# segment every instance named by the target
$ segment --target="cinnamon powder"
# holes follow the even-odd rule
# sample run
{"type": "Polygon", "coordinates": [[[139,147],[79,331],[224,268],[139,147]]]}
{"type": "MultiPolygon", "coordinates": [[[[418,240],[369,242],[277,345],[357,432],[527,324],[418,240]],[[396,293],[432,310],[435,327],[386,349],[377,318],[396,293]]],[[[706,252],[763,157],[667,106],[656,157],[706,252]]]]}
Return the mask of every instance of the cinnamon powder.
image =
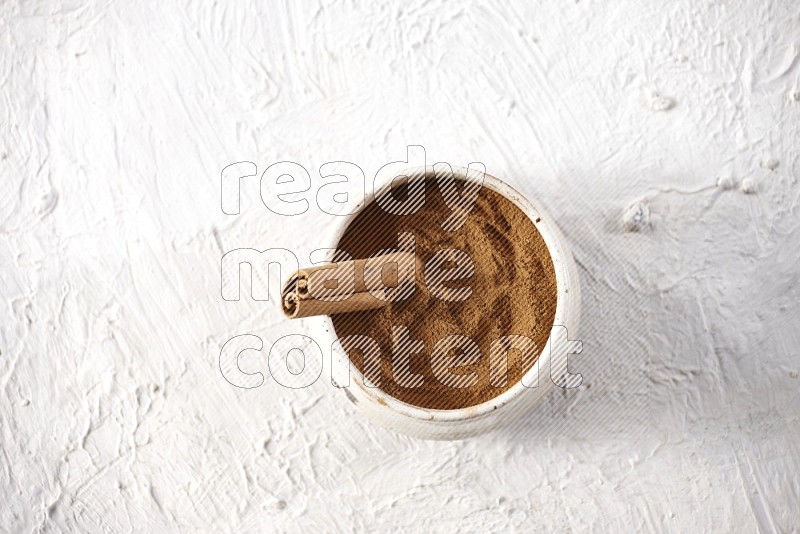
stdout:
{"type": "MultiPolygon", "coordinates": [[[[536,356],[544,348],[554,321],[557,296],[554,267],[544,240],[532,221],[508,199],[484,186],[464,225],[454,232],[443,231],[442,223],[452,212],[444,202],[435,179],[425,178],[425,204],[415,214],[399,216],[386,212],[373,202],[355,217],[344,233],[337,247],[357,258],[366,258],[383,249],[397,247],[399,233],[409,232],[414,235],[417,254],[424,265],[438,250],[454,248],[467,252],[474,265],[474,273],[470,278],[445,283],[449,288],[470,287],[472,294],[464,301],[450,302],[433,297],[422,281],[410,298],[379,309],[332,315],[337,338],[353,335],[369,336],[380,345],[380,389],[390,396],[412,405],[434,409],[456,409],[480,404],[497,396],[519,381],[536,361],[517,350],[508,351],[507,380],[497,388],[490,380],[490,347],[496,339],[512,334],[526,336],[536,343],[536,356]],[[478,362],[453,368],[453,375],[477,373],[477,383],[468,387],[456,388],[442,384],[432,372],[431,354],[437,341],[451,334],[467,336],[476,342],[481,352],[478,362]],[[404,387],[396,381],[392,369],[392,326],[408,327],[412,339],[423,340],[424,352],[410,355],[410,372],[423,376],[423,384],[417,387],[404,387]]],[[[347,353],[355,366],[364,374],[365,361],[360,350],[352,349],[347,353]]],[[[397,200],[403,201],[406,187],[397,187],[392,193],[397,200]]],[[[544,369],[540,379],[549,379],[544,369]]]]}

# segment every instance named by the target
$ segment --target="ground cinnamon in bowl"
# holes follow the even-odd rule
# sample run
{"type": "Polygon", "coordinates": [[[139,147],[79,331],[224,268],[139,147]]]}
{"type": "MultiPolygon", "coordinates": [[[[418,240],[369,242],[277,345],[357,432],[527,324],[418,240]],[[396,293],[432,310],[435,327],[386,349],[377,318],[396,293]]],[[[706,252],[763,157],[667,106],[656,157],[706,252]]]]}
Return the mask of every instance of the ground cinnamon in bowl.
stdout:
{"type": "MultiPolygon", "coordinates": [[[[557,299],[555,271],[549,251],[534,223],[513,202],[486,187],[482,187],[475,205],[461,228],[453,232],[442,230],[442,222],[452,213],[443,200],[435,179],[429,177],[425,180],[425,204],[412,215],[391,215],[373,202],[354,218],[340,239],[338,248],[347,251],[353,258],[366,258],[382,250],[396,247],[399,233],[409,232],[414,235],[417,254],[424,264],[439,250],[452,248],[464,251],[471,257],[475,270],[470,278],[446,283],[451,288],[472,287],[472,295],[464,301],[450,302],[435,298],[421,283],[411,298],[377,309],[331,316],[337,338],[355,335],[370,336],[381,348],[380,390],[405,403],[424,408],[448,410],[477,405],[496,397],[518,382],[531,367],[535,360],[523,357],[521,351],[511,350],[508,354],[507,381],[498,388],[490,382],[490,347],[496,339],[509,335],[526,336],[534,340],[539,353],[544,348],[553,325],[557,299]],[[480,359],[475,363],[457,368],[458,373],[477,373],[478,381],[470,387],[455,388],[442,384],[433,373],[431,355],[436,342],[451,334],[467,336],[476,342],[481,352],[480,359]],[[410,356],[410,371],[423,377],[423,384],[414,388],[404,387],[395,380],[392,368],[392,326],[408,327],[411,338],[424,342],[424,351],[410,356]]],[[[358,350],[349,350],[348,356],[361,373],[365,372],[363,354],[358,350]]],[[[392,194],[401,201],[406,189],[398,186],[392,194]]]]}

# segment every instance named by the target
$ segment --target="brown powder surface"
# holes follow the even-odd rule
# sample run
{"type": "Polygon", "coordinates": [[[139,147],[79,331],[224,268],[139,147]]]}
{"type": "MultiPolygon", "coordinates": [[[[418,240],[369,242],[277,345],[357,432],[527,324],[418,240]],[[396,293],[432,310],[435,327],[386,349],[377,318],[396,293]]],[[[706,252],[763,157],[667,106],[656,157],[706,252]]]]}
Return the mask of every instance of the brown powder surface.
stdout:
{"type": "MultiPolygon", "coordinates": [[[[512,334],[526,336],[535,341],[538,355],[544,347],[553,324],[557,298],[555,272],[546,244],[532,221],[514,203],[484,186],[464,225],[455,232],[444,231],[440,225],[452,212],[444,202],[435,180],[428,178],[425,182],[425,204],[415,214],[401,216],[389,214],[373,202],[353,220],[337,245],[355,258],[366,258],[380,250],[397,247],[400,232],[409,232],[414,235],[417,256],[425,263],[439,250],[453,248],[466,252],[473,260],[475,271],[470,278],[445,283],[448,288],[472,287],[472,295],[462,302],[448,302],[432,296],[426,288],[421,275],[413,296],[380,309],[331,316],[337,336],[366,335],[375,340],[381,347],[381,366],[380,389],[390,396],[412,405],[434,409],[454,409],[477,405],[497,396],[519,381],[535,360],[522,357],[522,351],[512,349],[508,354],[508,375],[504,385],[496,388],[490,381],[490,347],[496,339],[512,334]],[[477,363],[454,367],[454,375],[477,373],[478,379],[476,385],[460,388],[444,386],[433,373],[430,359],[436,342],[452,333],[467,336],[476,342],[482,353],[477,363]],[[423,385],[413,388],[403,387],[393,379],[391,331],[393,326],[404,326],[410,330],[411,338],[424,341],[425,352],[410,355],[410,372],[423,375],[423,385]]],[[[347,354],[358,369],[364,374],[363,353],[354,349],[347,354]]],[[[392,193],[397,200],[403,200],[406,187],[398,186],[392,193]]],[[[461,191],[464,182],[457,182],[461,191]]]]}

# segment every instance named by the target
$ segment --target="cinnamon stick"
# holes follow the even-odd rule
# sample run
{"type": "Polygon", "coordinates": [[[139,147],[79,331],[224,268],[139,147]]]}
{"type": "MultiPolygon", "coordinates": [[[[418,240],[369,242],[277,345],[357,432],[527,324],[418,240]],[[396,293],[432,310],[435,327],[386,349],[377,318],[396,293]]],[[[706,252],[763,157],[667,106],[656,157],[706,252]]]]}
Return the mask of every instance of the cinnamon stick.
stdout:
{"type": "Polygon", "coordinates": [[[407,298],[415,288],[417,273],[421,273],[421,266],[414,252],[397,252],[371,258],[329,263],[298,270],[285,284],[282,291],[282,308],[285,315],[292,319],[320,315],[329,315],[374,309],[386,306],[391,302],[407,298]]]}

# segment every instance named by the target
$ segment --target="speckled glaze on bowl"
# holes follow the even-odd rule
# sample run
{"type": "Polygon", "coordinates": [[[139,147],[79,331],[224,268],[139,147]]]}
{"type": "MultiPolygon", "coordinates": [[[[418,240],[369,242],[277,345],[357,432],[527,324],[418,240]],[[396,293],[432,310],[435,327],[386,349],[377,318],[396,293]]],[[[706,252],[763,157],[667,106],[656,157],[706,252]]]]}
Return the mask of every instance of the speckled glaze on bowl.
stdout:
{"type": "MultiPolygon", "coordinates": [[[[550,377],[551,350],[554,340],[552,334],[535,363],[522,380],[528,383],[536,383],[535,376],[539,377],[537,387],[525,387],[521,380],[506,391],[484,403],[462,409],[442,410],[421,408],[398,400],[377,388],[366,386],[361,372],[350,364],[347,354],[337,346],[332,349],[332,363],[342,369],[350,368],[350,386],[340,388],[347,399],[357,405],[363,413],[373,421],[392,430],[420,438],[445,440],[460,439],[479,434],[509,423],[529,409],[555,387],[550,377]]],[[[527,215],[541,234],[549,250],[555,270],[557,286],[557,301],[554,324],[566,327],[570,337],[575,338],[578,332],[581,311],[580,286],[577,269],[565,238],[549,214],[533,201],[526,197],[498,178],[485,173],[483,185],[509,199],[527,215]]],[[[360,211],[391,186],[390,181],[375,188],[374,193],[367,196],[356,213],[343,217],[335,227],[328,242],[330,248],[336,248],[344,232],[360,211]]],[[[318,327],[315,338],[322,342],[322,347],[331,347],[337,338],[331,317],[325,316],[314,322],[318,327]]],[[[412,179],[418,179],[433,173],[433,166],[407,169],[403,174],[412,179]]],[[[452,167],[456,179],[468,179],[466,167],[452,167]]]]}

